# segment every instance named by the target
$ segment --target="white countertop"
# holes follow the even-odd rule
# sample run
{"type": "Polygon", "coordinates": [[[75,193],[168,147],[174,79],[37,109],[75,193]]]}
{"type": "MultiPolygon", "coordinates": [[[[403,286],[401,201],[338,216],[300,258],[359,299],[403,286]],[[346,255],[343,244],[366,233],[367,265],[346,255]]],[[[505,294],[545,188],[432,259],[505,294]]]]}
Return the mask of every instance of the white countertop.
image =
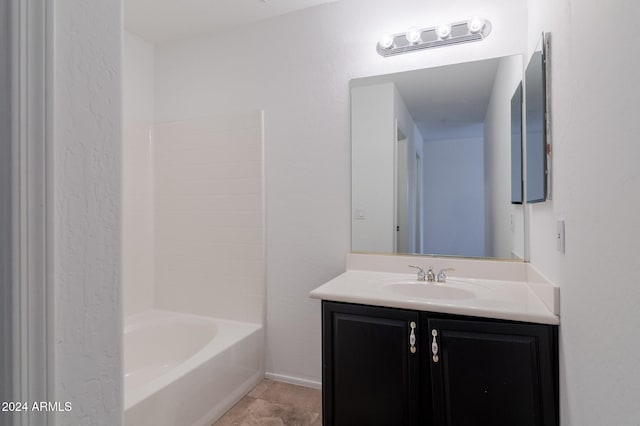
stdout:
{"type": "Polygon", "coordinates": [[[433,283],[416,283],[416,274],[357,270],[349,270],[312,291],[309,296],[317,299],[433,312],[518,321],[556,325],[560,323],[559,316],[553,313],[532,288],[527,281],[484,279],[465,278],[450,276],[445,284],[433,283]],[[418,286],[445,286],[471,292],[473,297],[453,299],[419,297],[398,294],[392,290],[393,283],[410,282],[418,286]]]}

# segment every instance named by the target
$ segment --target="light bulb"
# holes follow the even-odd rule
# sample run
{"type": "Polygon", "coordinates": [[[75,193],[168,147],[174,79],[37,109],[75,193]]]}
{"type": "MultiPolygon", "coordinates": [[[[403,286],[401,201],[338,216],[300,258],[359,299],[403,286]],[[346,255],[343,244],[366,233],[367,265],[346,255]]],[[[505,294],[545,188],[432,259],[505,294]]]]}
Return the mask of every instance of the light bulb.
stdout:
{"type": "Polygon", "coordinates": [[[421,38],[421,32],[418,28],[414,27],[410,27],[407,31],[405,36],[408,41],[413,44],[415,44],[419,42],[421,38]]]}
{"type": "Polygon", "coordinates": [[[484,27],[485,23],[483,19],[476,17],[475,17],[468,21],[467,25],[470,32],[475,34],[476,33],[480,32],[484,27]]]}
{"type": "Polygon", "coordinates": [[[394,42],[394,38],[390,35],[388,34],[384,34],[380,39],[378,43],[381,48],[384,49],[389,49],[393,46],[394,42]]]}
{"type": "Polygon", "coordinates": [[[444,39],[448,37],[451,33],[451,25],[447,24],[441,24],[436,28],[436,32],[437,36],[441,39],[444,39]]]}

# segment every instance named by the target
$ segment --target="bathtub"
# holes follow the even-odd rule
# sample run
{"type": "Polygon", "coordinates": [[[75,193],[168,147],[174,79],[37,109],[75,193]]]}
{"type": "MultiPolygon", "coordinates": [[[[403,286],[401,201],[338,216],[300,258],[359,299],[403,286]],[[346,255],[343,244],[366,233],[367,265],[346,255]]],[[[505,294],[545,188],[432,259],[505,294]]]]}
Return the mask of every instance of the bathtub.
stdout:
{"type": "Polygon", "coordinates": [[[159,310],[151,310],[125,318],[124,334],[124,412],[125,426],[153,425],[158,426],[209,426],[218,419],[264,377],[263,354],[263,330],[262,325],[203,317],[159,310]]]}

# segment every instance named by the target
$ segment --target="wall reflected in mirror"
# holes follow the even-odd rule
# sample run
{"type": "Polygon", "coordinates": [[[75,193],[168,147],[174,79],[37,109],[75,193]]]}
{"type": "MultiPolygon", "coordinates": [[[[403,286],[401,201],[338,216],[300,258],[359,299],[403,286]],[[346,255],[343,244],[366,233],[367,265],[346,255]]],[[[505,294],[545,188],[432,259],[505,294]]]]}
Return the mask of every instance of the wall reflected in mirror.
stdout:
{"type": "Polygon", "coordinates": [[[512,204],[511,182],[512,98],[522,78],[522,56],[517,55],[505,57],[351,80],[352,188],[352,252],[363,252],[443,255],[454,256],[522,259],[525,251],[524,226],[524,210],[521,205],[512,204]]]}

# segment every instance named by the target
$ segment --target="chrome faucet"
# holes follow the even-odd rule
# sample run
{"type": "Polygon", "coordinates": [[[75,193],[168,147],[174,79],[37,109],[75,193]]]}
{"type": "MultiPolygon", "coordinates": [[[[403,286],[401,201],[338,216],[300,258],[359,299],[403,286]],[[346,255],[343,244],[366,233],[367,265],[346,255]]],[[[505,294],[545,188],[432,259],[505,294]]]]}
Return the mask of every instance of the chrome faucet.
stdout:
{"type": "Polygon", "coordinates": [[[419,266],[409,265],[407,266],[418,269],[417,276],[417,280],[420,281],[425,282],[423,281],[434,282],[435,280],[435,274],[432,268],[430,268],[425,272],[423,268],[419,266]]]}
{"type": "Polygon", "coordinates": [[[446,272],[452,271],[456,271],[455,270],[454,268],[443,268],[445,269],[441,269],[437,275],[437,282],[440,283],[446,283],[446,272]]]}
{"type": "Polygon", "coordinates": [[[427,270],[426,275],[426,280],[429,282],[434,282],[436,277],[435,278],[435,273],[431,267],[427,270]]]}

